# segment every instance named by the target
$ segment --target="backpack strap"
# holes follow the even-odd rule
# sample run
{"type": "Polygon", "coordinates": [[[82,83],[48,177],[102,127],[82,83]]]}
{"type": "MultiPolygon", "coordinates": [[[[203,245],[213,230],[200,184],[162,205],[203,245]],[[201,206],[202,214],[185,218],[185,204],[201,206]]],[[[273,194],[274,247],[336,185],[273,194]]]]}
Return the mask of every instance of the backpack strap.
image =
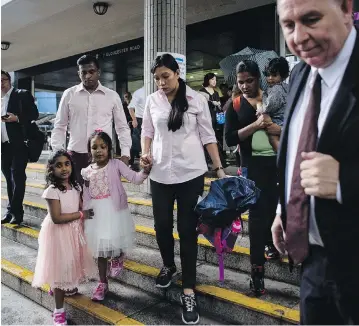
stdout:
{"type": "Polygon", "coordinates": [[[234,110],[238,113],[240,109],[241,100],[241,96],[237,97],[233,100],[233,106],[234,110]]]}

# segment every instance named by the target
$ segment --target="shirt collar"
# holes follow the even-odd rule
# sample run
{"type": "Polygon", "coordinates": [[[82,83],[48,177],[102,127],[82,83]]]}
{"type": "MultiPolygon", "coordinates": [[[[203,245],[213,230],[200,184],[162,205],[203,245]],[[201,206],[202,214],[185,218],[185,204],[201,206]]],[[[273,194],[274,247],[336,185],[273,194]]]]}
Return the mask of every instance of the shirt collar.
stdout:
{"type": "Polygon", "coordinates": [[[318,69],[318,71],[324,83],[330,88],[332,87],[339,77],[343,75],[345,71],[353,51],[355,44],[357,34],[356,30],[353,26],[345,42],[343,47],[332,64],[327,67],[323,68],[315,69],[317,68],[312,68],[312,75],[315,75],[315,73],[318,69]]]}
{"type": "MultiPolygon", "coordinates": [[[[98,82],[98,86],[94,92],[93,93],[97,91],[100,91],[104,93],[104,94],[106,93],[106,89],[100,82],[99,80],[98,82]]],[[[76,92],[84,91],[88,92],[85,88],[83,84],[84,83],[80,83],[77,87],[75,91],[76,92]]]]}
{"type": "Polygon", "coordinates": [[[11,94],[14,88],[12,85],[8,92],[3,96],[5,97],[10,97],[11,94]]]}

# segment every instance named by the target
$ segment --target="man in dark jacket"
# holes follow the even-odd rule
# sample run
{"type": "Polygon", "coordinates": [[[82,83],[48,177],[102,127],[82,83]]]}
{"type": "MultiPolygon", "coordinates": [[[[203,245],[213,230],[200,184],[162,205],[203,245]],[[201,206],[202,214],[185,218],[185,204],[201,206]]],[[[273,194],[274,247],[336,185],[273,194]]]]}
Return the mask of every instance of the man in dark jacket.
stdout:
{"type": "Polygon", "coordinates": [[[7,185],[8,201],[7,212],[2,220],[2,223],[20,224],[23,220],[24,213],[22,204],[25,192],[25,188],[26,176],[25,171],[28,160],[28,151],[25,143],[26,137],[26,130],[32,121],[38,119],[38,111],[31,93],[25,90],[14,89],[11,84],[11,78],[8,72],[1,71],[2,114],[1,115],[1,140],[2,144],[1,149],[1,170],[5,177],[7,185]]]}

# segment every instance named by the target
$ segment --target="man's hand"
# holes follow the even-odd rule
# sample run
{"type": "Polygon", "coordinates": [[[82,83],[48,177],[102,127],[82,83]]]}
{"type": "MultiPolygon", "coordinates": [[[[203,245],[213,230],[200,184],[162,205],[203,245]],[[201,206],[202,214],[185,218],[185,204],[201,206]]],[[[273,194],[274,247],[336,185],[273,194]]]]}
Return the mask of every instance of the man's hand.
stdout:
{"type": "Polygon", "coordinates": [[[280,215],[276,215],[276,216],[272,225],[271,229],[273,241],[273,243],[277,250],[283,255],[285,254],[285,231],[284,233],[281,217],[280,215]]]}
{"type": "Polygon", "coordinates": [[[309,153],[302,153],[303,160],[300,166],[301,172],[301,184],[304,190],[307,195],[314,196],[325,199],[336,199],[337,187],[339,180],[339,162],[335,160],[332,156],[316,152],[311,152],[309,153]]]}
{"type": "Polygon", "coordinates": [[[121,156],[120,160],[126,164],[128,166],[129,166],[129,162],[130,158],[127,156],[121,156]]]}
{"type": "Polygon", "coordinates": [[[12,113],[8,112],[8,114],[7,112],[8,118],[4,118],[3,117],[2,122],[8,122],[6,123],[13,122],[18,122],[18,117],[12,113]]]}
{"type": "Polygon", "coordinates": [[[217,172],[217,176],[219,179],[226,178],[227,177],[223,169],[219,169],[217,172]]]}
{"type": "Polygon", "coordinates": [[[137,119],[133,119],[132,122],[132,124],[133,128],[137,128],[138,124],[137,119]]]}

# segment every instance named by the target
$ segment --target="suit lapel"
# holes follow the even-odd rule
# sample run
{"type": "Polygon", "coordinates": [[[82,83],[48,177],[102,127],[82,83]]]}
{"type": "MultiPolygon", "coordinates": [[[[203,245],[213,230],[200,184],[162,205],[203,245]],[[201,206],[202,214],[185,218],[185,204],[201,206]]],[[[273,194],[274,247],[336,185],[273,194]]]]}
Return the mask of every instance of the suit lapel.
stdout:
{"type": "Polygon", "coordinates": [[[318,143],[318,149],[325,147],[326,144],[330,145],[335,138],[337,133],[342,129],[359,99],[354,95],[359,93],[358,89],[359,87],[359,32],[357,35],[356,42],[342,81],[331,107],[324,125],[322,133],[318,143]]]}

